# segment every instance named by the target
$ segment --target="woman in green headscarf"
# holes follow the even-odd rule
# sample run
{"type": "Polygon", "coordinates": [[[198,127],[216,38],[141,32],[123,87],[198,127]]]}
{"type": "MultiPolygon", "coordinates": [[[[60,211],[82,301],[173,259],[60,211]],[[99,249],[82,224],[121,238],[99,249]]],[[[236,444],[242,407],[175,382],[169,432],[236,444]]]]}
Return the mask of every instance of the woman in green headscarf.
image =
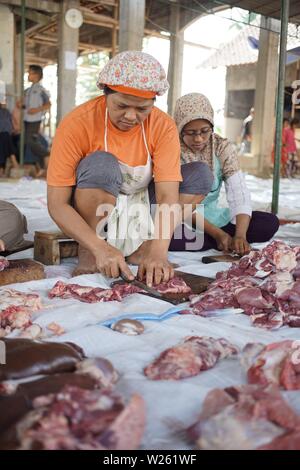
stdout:
{"type": "MultiPolygon", "coordinates": [[[[240,168],[237,154],[234,147],[231,143],[214,132],[214,113],[210,102],[205,96],[199,93],[190,93],[177,100],[175,111],[175,118],[181,142],[181,164],[199,161],[206,163],[214,173],[214,182],[211,190],[204,200],[204,245],[202,250],[213,248],[225,251],[233,251],[242,255],[250,251],[250,243],[257,242],[264,242],[270,240],[279,227],[277,216],[269,213],[256,211],[252,212],[250,193],[247,187],[244,176],[240,168]],[[224,181],[225,185],[228,207],[219,207],[218,203],[221,187],[224,181]]],[[[182,239],[177,244],[174,239],[170,248],[175,251],[182,248],[182,239]]]]}

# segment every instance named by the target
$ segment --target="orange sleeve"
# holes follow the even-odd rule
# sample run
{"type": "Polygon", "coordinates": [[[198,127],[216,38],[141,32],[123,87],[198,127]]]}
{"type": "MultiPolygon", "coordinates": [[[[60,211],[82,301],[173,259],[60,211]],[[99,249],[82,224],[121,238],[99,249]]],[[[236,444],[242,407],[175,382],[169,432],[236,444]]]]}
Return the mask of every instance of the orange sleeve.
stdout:
{"type": "Polygon", "coordinates": [[[47,183],[51,186],[72,186],[76,184],[76,169],[82,157],[86,156],[88,152],[88,144],[89,139],[85,128],[81,126],[76,126],[68,121],[68,124],[64,125],[63,124],[57,129],[52,146],[47,174],[47,183]]]}
{"type": "Polygon", "coordinates": [[[155,128],[155,140],[153,153],[152,157],[153,161],[153,166],[154,182],[178,182],[182,181],[180,159],[180,143],[177,129],[174,121],[168,117],[161,116],[157,121],[155,128]]]}

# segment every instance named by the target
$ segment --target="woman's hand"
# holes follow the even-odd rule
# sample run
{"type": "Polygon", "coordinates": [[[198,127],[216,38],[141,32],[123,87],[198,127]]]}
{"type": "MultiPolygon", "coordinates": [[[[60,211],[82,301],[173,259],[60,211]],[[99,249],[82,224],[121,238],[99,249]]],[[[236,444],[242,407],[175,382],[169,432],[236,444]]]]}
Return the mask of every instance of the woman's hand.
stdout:
{"type": "Polygon", "coordinates": [[[247,242],[246,238],[239,236],[234,236],[232,239],[231,246],[231,250],[242,256],[249,253],[251,251],[251,247],[249,243],[247,242]]]}
{"type": "Polygon", "coordinates": [[[173,266],[169,262],[167,258],[167,253],[162,252],[164,251],[154,250],[148,245],[149,249],[145,249],[145,253],[143,253],[142,261],[140,262],[138,272],[138,278],[141,280],[145,280],[147,285],[150,287],[154,284],[154,286],[164,281],[168,281],[174,277],[174,271],[173,266]]]}
{"type": "Polygon", "coordinates": [[[220,230],[214,237],[217,243],[217,248],[222,251],[227,252],[231,251],[232,239],[232,237],[228,234],[222,230],[220,230]]]}
{"type": "Polygon", "coordinates": [[[3,251],[5,251],[5,245],[4,241],[0,239],[0,252],[3,251]]]}
{"type": "Polygon", "coordinates": [[[118,278],[121,274],[129,280],[133,280],[134,276],[128,266],[123,255],[119,250],[112,246],[107,243],[105,243],[95,252],[96,264],[99,271],[104,275],[109,278],[118,278]]]}

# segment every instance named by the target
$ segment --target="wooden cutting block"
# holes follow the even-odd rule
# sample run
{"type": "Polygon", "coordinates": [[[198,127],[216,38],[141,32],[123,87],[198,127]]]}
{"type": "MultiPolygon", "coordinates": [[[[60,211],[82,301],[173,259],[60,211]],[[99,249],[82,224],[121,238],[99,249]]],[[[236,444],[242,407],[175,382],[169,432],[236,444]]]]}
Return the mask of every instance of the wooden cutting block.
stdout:
{"type": "MultiPolygon", "coordinates": [[[[213,278],[206,277],[204,276],[196,275],[175,270],[175,276],[182,278],[185,282],[191,289],[193,294],[199,294],[205,291],[214,280],[213,278]]],[[[184,302],[188,300],[191,294],[179,293],[180,294],[167,293],[163,295],[162,300],[165,300],[176,305],[177,304],[184,302]]]]}
{"type": "MultiPolygon", "coordinates": [[[[214,280],[213,278],[209,278],[179,271],[175,270],[175,276],[182,278],[191,289],[193,294],[199,294],[205,291],[208,287],[214,280]]],[[[161,295],[160,299],[171,303],[175,305],[182,303],[188,300],[191,294],[181,293],[176,294],[174,293],[166,293],[161,295]]],[[[147,291],[142,295],[146,295],[154,298],[158,298],[147,291]]],[[[116,284],[123,284],[125,281],[116,281],[112,283],[112,286],[116,284]]]]}
{"type": "Polygon", "coordinates": [[[199,294],[206,290],[208,287],[215,279],[213,278],[187,273],[176,270],[175,271],[175,276],[181,277],[191,289],[194,295],[195,294],[199,294]]]}
{"type": "Polygon", "coordinates": [[[238,255],[231,255],[227,254],[229,255],[222,255],[204,256],[202,259],[202,263],[206,264],[218,262],[230,262],[232,263],[239,262],[239,261],[241,257],[238,255]]]}
{"type": "Polygon", "coordinates": [[[57,231],[53,232],[53,231],[48,232],[36,231],[34,238],[34,259],[46,265],[59,265],[62,258],[72,257],[76,257],[78,254],[78,243],[61,232],[57,231]]]}
{"type": "Polygon", "coordinates": [[[42,264],[32,260],[28,259],[21,259],[17,260],[13,260],[9,261],[9,266],[0,272],[0,286],[16,283],[20,283],[29,281],[34,280],[44,279],[45,277],[44,268],[42,264]]]}

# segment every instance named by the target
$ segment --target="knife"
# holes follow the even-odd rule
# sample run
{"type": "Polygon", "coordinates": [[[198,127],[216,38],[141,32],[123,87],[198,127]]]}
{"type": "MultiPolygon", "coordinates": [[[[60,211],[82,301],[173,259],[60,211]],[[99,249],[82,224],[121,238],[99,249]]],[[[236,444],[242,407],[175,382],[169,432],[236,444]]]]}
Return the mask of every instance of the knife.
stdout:
{"type": "Polygon", "coordinates": [[[122,274],[121,273],[121,278],[126,282],[134,285],[144,290],[149,293],[153,296],[160,299],[164,296],[162,294],[157,291],[153,288],[148,286],[144,283],[140,281],[135,278],[133,280],[129,280],[127,277],[122,274]]]}

